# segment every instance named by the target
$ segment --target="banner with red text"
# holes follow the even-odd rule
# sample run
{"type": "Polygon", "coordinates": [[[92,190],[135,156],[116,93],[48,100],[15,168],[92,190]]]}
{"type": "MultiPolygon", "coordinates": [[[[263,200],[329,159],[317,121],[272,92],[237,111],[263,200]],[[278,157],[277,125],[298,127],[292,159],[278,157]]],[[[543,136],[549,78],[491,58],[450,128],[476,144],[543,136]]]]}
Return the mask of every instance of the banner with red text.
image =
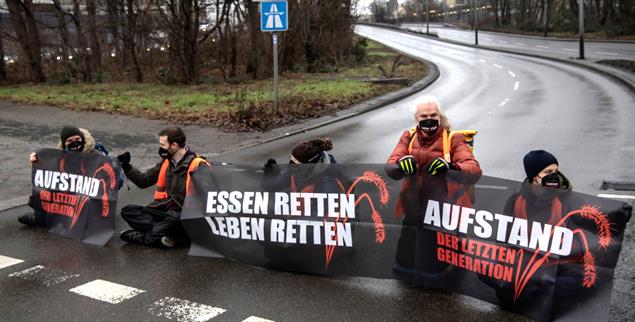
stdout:
{"type": "Polygon", "coordinates": [[[33,193],[31,203],[38,216],[45,216],[49,232],[80,240],[85,243],[99,245],[105,245],[114,234],[117,195],[115,170],[110,159],[98,153],[88,153],[70,152],[54,149],[43,149],[37,151],[38,161],[33,163],[32,174],[33,193]]]}
{"type": "Polygon", "coordinates": [[[393,179],[386,175],[383,165],[285,165],[264,169],[222,166],[199,168],[192,176],[192,192],[186,200],[181,220],[192,241],[190,255],[222,257],[257,266],[312,274],[404,279],[416,285],[443,288],[485,300],[538,320],[578,319],[607,320],[614,269],[618,259],[625,226],[631,211],[625,203],[572,192],[540,187],[492,177],[476,177],[453,171],[440,176],[419,175],[393,179]]]}

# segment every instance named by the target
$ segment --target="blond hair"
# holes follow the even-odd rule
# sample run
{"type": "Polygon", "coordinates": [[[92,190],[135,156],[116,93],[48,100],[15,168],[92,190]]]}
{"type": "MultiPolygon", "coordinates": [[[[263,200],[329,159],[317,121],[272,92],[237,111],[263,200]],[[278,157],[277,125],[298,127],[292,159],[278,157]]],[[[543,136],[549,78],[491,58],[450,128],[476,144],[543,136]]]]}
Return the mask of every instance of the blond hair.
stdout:
{"type": "Polygon", "coordinates": [[[441,108],[441,104],[436,97],[430,95],[426,95],[419,99],[418,99],[413,112],[414,117],[416,118],[419,106],[422,106],[431,104],[436,106],[439,115],[440,121],[440,126],[445,129],[449,131],[451,128],[451,124],[447,116],[441,108]]]}

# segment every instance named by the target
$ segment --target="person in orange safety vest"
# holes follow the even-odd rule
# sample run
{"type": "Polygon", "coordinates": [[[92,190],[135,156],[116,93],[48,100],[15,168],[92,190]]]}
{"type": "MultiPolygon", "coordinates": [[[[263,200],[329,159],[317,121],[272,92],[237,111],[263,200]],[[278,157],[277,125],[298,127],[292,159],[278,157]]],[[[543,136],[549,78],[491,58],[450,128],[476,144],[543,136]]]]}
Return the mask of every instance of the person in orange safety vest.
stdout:
{"type": "Polygon", "coordinates": [[[131,228],[122,232],[120,236],[123,241],[140,244],[162,246],[170,248],[175,246],[181,241],[186,240],[187,236],[180,223],[180,217],[184,200],[190,189],[190,176],[200,165],[209,165],[207,161],[195,153],[187,146],[185,133],[179,127],[173,126],[166,128],[159,133],[159,154],[162,160],[149,170],[142,172],[130,165],[130,152],[125,152],[117,157],[128,179],[141,189],[155,185],[154,200],[146,206],[134,205],[126,205],[121,212],[123,218],[131,228]]]}

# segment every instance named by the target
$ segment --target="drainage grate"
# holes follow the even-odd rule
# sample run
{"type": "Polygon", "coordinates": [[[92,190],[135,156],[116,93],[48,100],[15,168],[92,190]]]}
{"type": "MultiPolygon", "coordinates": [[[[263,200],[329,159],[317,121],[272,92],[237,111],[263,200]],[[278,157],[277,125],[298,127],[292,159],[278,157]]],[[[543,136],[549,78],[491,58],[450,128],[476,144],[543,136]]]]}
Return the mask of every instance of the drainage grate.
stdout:
{"type": "Polygon", "coordinates": [[[626,182],[606,181],[606,180],[602,182],[601,190],[608,190],[627,191],[635,191],[635,182],[626,182]]]}

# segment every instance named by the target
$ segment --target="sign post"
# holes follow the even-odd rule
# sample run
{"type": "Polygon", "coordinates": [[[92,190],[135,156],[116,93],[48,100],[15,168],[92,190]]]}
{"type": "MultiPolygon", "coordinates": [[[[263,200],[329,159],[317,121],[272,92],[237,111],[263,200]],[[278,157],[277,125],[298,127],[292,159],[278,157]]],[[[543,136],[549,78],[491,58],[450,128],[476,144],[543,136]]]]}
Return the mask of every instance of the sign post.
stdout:
{"type": "Polygon", "coordinates": [[[274,90],[273,97],[274,95],[274,109],[277,110],[278,104],[278,90],[279,86],[278,73],[278,54],[277,50],[278,44],[278,35],[274,32],[279,31],[284,31],[288,30],[288,6],[287,1],[262,1],[260,6],[261,12],[261,30],[263,31],[272,32],[273,66],[274,90]]]}

